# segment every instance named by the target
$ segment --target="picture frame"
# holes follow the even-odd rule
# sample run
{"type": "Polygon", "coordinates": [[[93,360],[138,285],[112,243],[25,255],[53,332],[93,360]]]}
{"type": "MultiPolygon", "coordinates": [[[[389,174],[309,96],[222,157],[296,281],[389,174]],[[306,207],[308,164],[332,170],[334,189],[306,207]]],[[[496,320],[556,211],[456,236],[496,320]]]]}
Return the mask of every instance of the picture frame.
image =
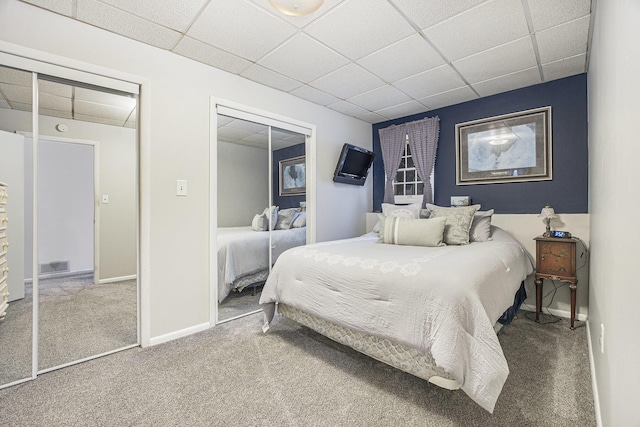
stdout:
{"type": "Polygon", "coordinates": [[[293,196],[306,194],[306,155],[279,161],[279,192],[280,196],[293,196]]]}
{"type": "Polygon", "coordinates": [[[456,124],[456,185],[464,185],[498,183],[532,181],[552,180],[552,145],[551,106],[512,113],[473,121],[456,124]]]}

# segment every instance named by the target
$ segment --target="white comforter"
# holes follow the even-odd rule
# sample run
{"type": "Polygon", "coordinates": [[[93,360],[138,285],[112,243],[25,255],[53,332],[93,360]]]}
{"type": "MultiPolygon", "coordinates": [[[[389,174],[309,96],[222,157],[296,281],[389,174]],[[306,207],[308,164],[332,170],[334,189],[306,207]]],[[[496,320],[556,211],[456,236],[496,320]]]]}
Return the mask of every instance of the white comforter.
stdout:
{"type": "Polygon", "coordinates": [[[263,289],[260,303],[267,304],[264,308],[267,323],[273,319],[275,302],[281,302],[329,321],[367,333],[387,338],[431,353],[437,365],[452,375],[471,398],[491,413],[509,373],[507,364],[493,326],[504,311],[513,304],[515,294],[521,283],[533,270],[530,258],[522,246],[507,232],[494,227],[491,241],[462,246],[430,247],[399,246],[377,243],[377,235],[371,233],[358,238],[314,244],[290,250],[281,255],[263,289]]]}
{"type": "MultiPolygon", "coordinates": [[[[269,260],[269,232],[252,231],[251,226],[217,228],[218,270],[218,301],[222,302],[230,292],[236,280],[246,275],[256,273],[268,268],[269,260]]],[[[300,245],[304,245],[306,241],[306,227],[283,230],[273,230],[271,234],[273,251],[272,258],[273,263],[286,250],[300,245]]]]}

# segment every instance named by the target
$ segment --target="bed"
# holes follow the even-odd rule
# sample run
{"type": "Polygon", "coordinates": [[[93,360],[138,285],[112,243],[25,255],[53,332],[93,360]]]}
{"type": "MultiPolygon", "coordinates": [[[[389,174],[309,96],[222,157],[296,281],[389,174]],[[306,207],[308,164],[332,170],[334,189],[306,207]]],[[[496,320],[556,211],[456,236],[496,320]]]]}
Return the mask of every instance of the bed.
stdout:
{"type": "Polygon", "coordinates": [[[523,292],[523,280],[533,272],[532,260],[520,243],[504,230],[491,226],[491,240],[458,246],[425,247],[381,244],[377,233],[370,233],[357,238],[313,244],[287,251],[280,256],[264,286],[260,301],[263,306],[266,332],[277,308],[278,312],[331,338],[377,359],[448,389],[460,388],[487,411],[492,412],[509,372],[494,326],[509,307],[513,310],[515,297],[523,292]]]}
{"type": "MultiPolygon", "coordinates": [[[[265,281],[269,274],[269,231],[254,231],[250,225],[242,227],[217,228],[218,273],[218,302],[222,302],[232,291],[241,291],[248,286],[265,281]]],[[[273,263],[286,250],[306,243],[306,227],[281,230],[273,230],[271,234],[273,251],[272,258],[273,263]]]]}

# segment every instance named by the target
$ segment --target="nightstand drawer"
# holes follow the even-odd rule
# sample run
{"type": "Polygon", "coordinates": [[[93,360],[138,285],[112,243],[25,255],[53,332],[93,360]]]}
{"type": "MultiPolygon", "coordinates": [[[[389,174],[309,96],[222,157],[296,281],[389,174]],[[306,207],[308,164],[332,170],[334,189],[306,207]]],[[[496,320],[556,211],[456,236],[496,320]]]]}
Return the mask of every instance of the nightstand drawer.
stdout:
{"type": "Polygon", "coordinates": [[[536,273],[540,275],[556,276],[560,278],[572,278],[576,276],[575,241],[567,239],[554,239],[553,241],[548,239],[544,241],[537,240],[537,250],[536,273]]]}

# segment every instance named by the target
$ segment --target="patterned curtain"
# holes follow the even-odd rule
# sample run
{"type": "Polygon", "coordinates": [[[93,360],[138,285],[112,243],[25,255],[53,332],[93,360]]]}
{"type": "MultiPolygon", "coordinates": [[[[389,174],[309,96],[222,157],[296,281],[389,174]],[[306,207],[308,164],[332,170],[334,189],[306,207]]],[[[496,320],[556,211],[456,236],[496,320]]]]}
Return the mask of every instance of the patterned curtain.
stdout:
{"type": "MultiPolygon", "coordinates": [[[[439,117],[427,118],[417,121],[406,123],[405,127],[408,138],[414,164],[416,168],[418,175],[424,183],[422,207],[425,208],[425,203],[433,203],[433,190],[429,179],[434,167],[439,135],[439,117]]],[[[386,200],[386,188],[385,190],[385,202],[386,200]]]]}
{"type": "Polygon", "coordinates": [[[399,167],[403,152],[406,138],[406,130],[405,125],[393,125],[379,130],[380,140],[385,173],[387,178],[385,183],[384,202],[394,204],[394,193],[392,183],[399,167]]]}

